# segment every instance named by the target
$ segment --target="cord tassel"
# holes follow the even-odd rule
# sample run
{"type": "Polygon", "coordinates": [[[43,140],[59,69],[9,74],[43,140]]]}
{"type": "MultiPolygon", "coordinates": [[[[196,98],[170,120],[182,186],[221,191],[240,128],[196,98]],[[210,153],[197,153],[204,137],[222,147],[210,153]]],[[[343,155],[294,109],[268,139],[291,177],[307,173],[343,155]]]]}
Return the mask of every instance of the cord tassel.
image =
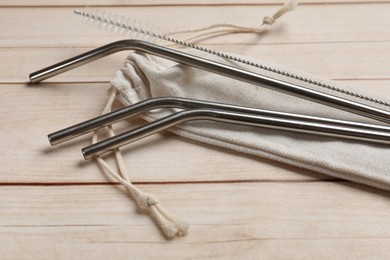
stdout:
{"type": "Polygon", "coordinates": [[[272,25],[282,16],[286,13],[295,9],[298,4],[298,0],[289,0],[276,12],[271,16],[264,16],[262,23],[259,28],[251,27],[241,26],[233,24],[224,23],[218,24],[214,24],[209,26],[196,29],[184,30],[180,31],[176,31],[166,34],[169,36],[181,34],[194,33],[199,33],[192,36],[184,41],[187,42],[196,42],[195,38],[196,39],[203,37],[209,37],[235,33],[255,33],[260,34],[266,31],[272,25]]]}
{"type": "MultiPolygon", "coordinates": [[[[183,236],[187,234],[189,228],[189,224],[174,217],[163,208],[155,195],[144,192],[133,185],[129,179],[125,169],[121,153],[118,148],[114,152],[118,170],[118,174],[100,157],[96,157],[96,160],[104,172],[110,177],[121,183],[122,185],[126,187],[134,200],[136,201],[137,205],[143,208],[148,209],[153,218],[157,223],[161,230],[167,238],[172,239],[177,236],[183,236]]],[[[106,105],[102,113],[103,114],[110,112],[111,108],[116,96],[116,89],[113,88],[106,105]]],[[[110,137],[115,135],[111,125],[106,128],[110,137]]],[[[92,139],[92,143],[96,143],[98,140],[98,131],[95,131],[92,139]]]]}

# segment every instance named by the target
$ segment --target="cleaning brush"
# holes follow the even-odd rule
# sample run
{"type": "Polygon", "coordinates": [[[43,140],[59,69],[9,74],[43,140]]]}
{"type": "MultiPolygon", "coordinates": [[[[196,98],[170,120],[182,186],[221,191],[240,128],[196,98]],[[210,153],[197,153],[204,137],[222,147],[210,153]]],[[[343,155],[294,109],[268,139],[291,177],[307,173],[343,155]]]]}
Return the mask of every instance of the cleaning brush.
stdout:
{"type": "MultiPolygon", "coordinates": [[[[161,29],[155,29],[154,27],[139,21],[129,19],[121,16],[98,10],[89,12],[75,9],[74,14],[84,17],[86,22],[103,29],[135,39],[143,40],[147,40],[156,44],[164,45],[163,43],[168,42],[185,47],[190,48],[226,59],[253,67],[281,75],[314,85],[319,86],[332,91],[340,93],[371,102],[390,107],[390,103],[374,98],[341,88],[337,87],[308,78],[304,77],[265,65],[260,64],[238,57],[218,51],[210,49],[168,36],[175,33],[163,33],[161,29]]],[[[286,12],[293,9],[294,5],[291,5],[292,2],[288,2],[271,17],[265,16],[264,21],[271,20],[273,24],[276,19],[286,12]]],[[[200,30],[188,30],[182,32],[196,32],[200,30]]],[[[227,24],[230,27],[234,27],[234,25],[227,24]]],[[[244,32],[249,31],[245,27],[244,32]]],[[[217,26],[227,26],[223,24],[217,26]]],[[[253,32],[257,32],[255,29],[253,32]]]]}

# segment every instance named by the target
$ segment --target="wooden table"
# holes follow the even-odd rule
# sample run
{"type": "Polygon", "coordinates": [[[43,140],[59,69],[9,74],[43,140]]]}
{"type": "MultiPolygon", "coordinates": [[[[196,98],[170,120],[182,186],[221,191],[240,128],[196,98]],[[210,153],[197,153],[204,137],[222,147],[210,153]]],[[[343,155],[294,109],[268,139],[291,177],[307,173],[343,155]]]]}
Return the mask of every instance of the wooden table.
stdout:
{"type": "MultiPolygon", "coordinates": [[[[390,200],[387,192],[274,162],[200,144],[166,133],[143,140],[126,149],[125,159],[132,180],[144,190],[156,194],[168,210],[191,223],[190,233],[184,237],[169,241],[164,238],[147,215],[136,209],[133,201],[115,184],[107,180],[95,163],[84,162],[79,149],[90,143],[89,136],[55,148],[49,146],[46,134],[99,114],[105,102],[110,80],[127,55],[119,53],[51,79],[41,85],[28,86],[28,73],[121,37],[88,26],[72,13],[74,8],[82,8],[80,1],[18,0],[0,0],[0,106],[1,111],[0,176],[0,259],[166,259],[227,258],[238,259],[343,258],[390,259],[390,200]]],[[[258,39],[253,35],[228,36],[207,41],[205,47],[238,53],[282,64],[344,82],[369,88],[388,97],[390,89],[390,1],[304,0],[298,9],[282,18],[267,34],[258,39]]],[[[276,11],[282,1],[260,0],[212,0],[190,1],[168,0],[125,1],[117,0],[86,1],[82,3],[164,27],[176,29],[195,28],[213,23],[227,22],[255,26],[266,16],[276,11]]]]}

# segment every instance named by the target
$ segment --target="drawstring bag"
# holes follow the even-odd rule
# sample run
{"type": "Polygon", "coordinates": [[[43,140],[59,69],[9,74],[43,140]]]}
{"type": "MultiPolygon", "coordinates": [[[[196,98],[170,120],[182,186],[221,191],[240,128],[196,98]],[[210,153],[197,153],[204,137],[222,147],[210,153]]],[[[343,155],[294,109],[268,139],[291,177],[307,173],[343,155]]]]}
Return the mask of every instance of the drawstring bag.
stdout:
{"type": "MultiPolygon", "coordinates": [[[[376,187],[381,189],[390,190],[390,174],[389,170],[390,156],[390,148],[386,145],[347,140],[332,137],[247,126],[207,121],[197,121],[182,124],[170,129],[175,134],[201,142],[277,161],[323,173],[332,176],[376,187]]],[[[172,96],[190,98],[264,109],[366,123],[381,124],[385,123],[293,96],[195,68],[180,64],[161,58],[141,53],[130,53],[123,67],[117,73],[111,84],[118,90],[118,99],[126,106],[154,97],[172,96]]],[[[258,69],[229,61],[216,57],[212,58],[218,62],[225,63],[274,78],[376,107],[386,110],[390,108],[389,101],[362,90],[345,86],[338,83],[278,65],[253,60],[246,57],[242,58],[255,62],[265,69],[258,69]]],[[[143,117],[148,121],[153,121],[172,113],[172,109],[162,109],[147,114],[143,117]]],[[[195,55],[210,56],[197,52],[195,55]]],[[[193,54],[193,51],[185,50],[193,54]]]]}

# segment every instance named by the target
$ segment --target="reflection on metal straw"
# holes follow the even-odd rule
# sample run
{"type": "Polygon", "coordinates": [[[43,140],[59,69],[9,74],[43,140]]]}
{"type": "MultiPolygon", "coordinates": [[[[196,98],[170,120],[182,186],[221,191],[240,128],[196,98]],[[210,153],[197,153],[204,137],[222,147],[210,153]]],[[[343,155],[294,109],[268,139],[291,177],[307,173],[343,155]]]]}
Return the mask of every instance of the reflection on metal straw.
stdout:
{"type": "Polygon", "coordinates": [[[113,112],[106,114],[100,116],[47,135],[51,145],[55,145],[100,128],[117,122],[126,118],[134,116],[153,109],[164,108],[178,108],[195,109],[193,108],[214,109],[235,112],[257,115],[294,120],[297,122],[301,121],[325,124],[331,124],[335,126],[356,128],[377,131],[386,131],[390,132],[390,127],[339,120],[317,117],[297,114],[281,112],[245,107],[206,101],[183,98],[171,97],[162,97],[160,98],[149,99],[113,112]]]}
{"type": "Polygon", "coordinates": [[[116,52],[126,50],[136,50],[141,51],[176,61],[180,63],[195,67],[257,85],[294,95],[320,103],[375,119],[385,122],[390,123],[390,112],[370,106],[317,91],[255,73],[216,62],[182,52],[146,42],[137,40],[123,40],[114,42],[67,60],[30,74],[30,78],[31,82],[35,83],[82,65],[116,52]]]}
{"type": "Polygon", "coordinates": [[[118,148],[124,145],[138,140],[174,126],[185,122],[197,120],[207,120],[268,128],[321,135],[338,137],[347,139],[365,141],[386,144],[390,144],[390,131],[377,131],[370,129],[359,128],[306,121],[302,121],[280,117],[271,117],[227,111],[210,109],[191,109],[178,112],[143,126],[104,140],[95,144],[89,146],[81,149],[85,159],[90,159],[108,152],[113,149],[118,148]]]}
{"type": "Polygon", "coordinates": [[[146,125],[105,140],[85,148],[82,151],[86,159],[90,159],[96,156],[107,152],[112,149],[122,146],[176,125],[184,122],[198,120],[208,120],[253,126],[322,135],[339,137],[349,139],[379,143],[390,144],[390,127],[324,118],[288,113],[257,109],[212,102],[172,97],[150,99],[130,106],[89,120],[56,132],[48,135],[49,139],[52,145],[57,144],[102,127],[153,109],[171,107],[182,108],[186,108],[187,110],[175,113],[146,125]]]}

